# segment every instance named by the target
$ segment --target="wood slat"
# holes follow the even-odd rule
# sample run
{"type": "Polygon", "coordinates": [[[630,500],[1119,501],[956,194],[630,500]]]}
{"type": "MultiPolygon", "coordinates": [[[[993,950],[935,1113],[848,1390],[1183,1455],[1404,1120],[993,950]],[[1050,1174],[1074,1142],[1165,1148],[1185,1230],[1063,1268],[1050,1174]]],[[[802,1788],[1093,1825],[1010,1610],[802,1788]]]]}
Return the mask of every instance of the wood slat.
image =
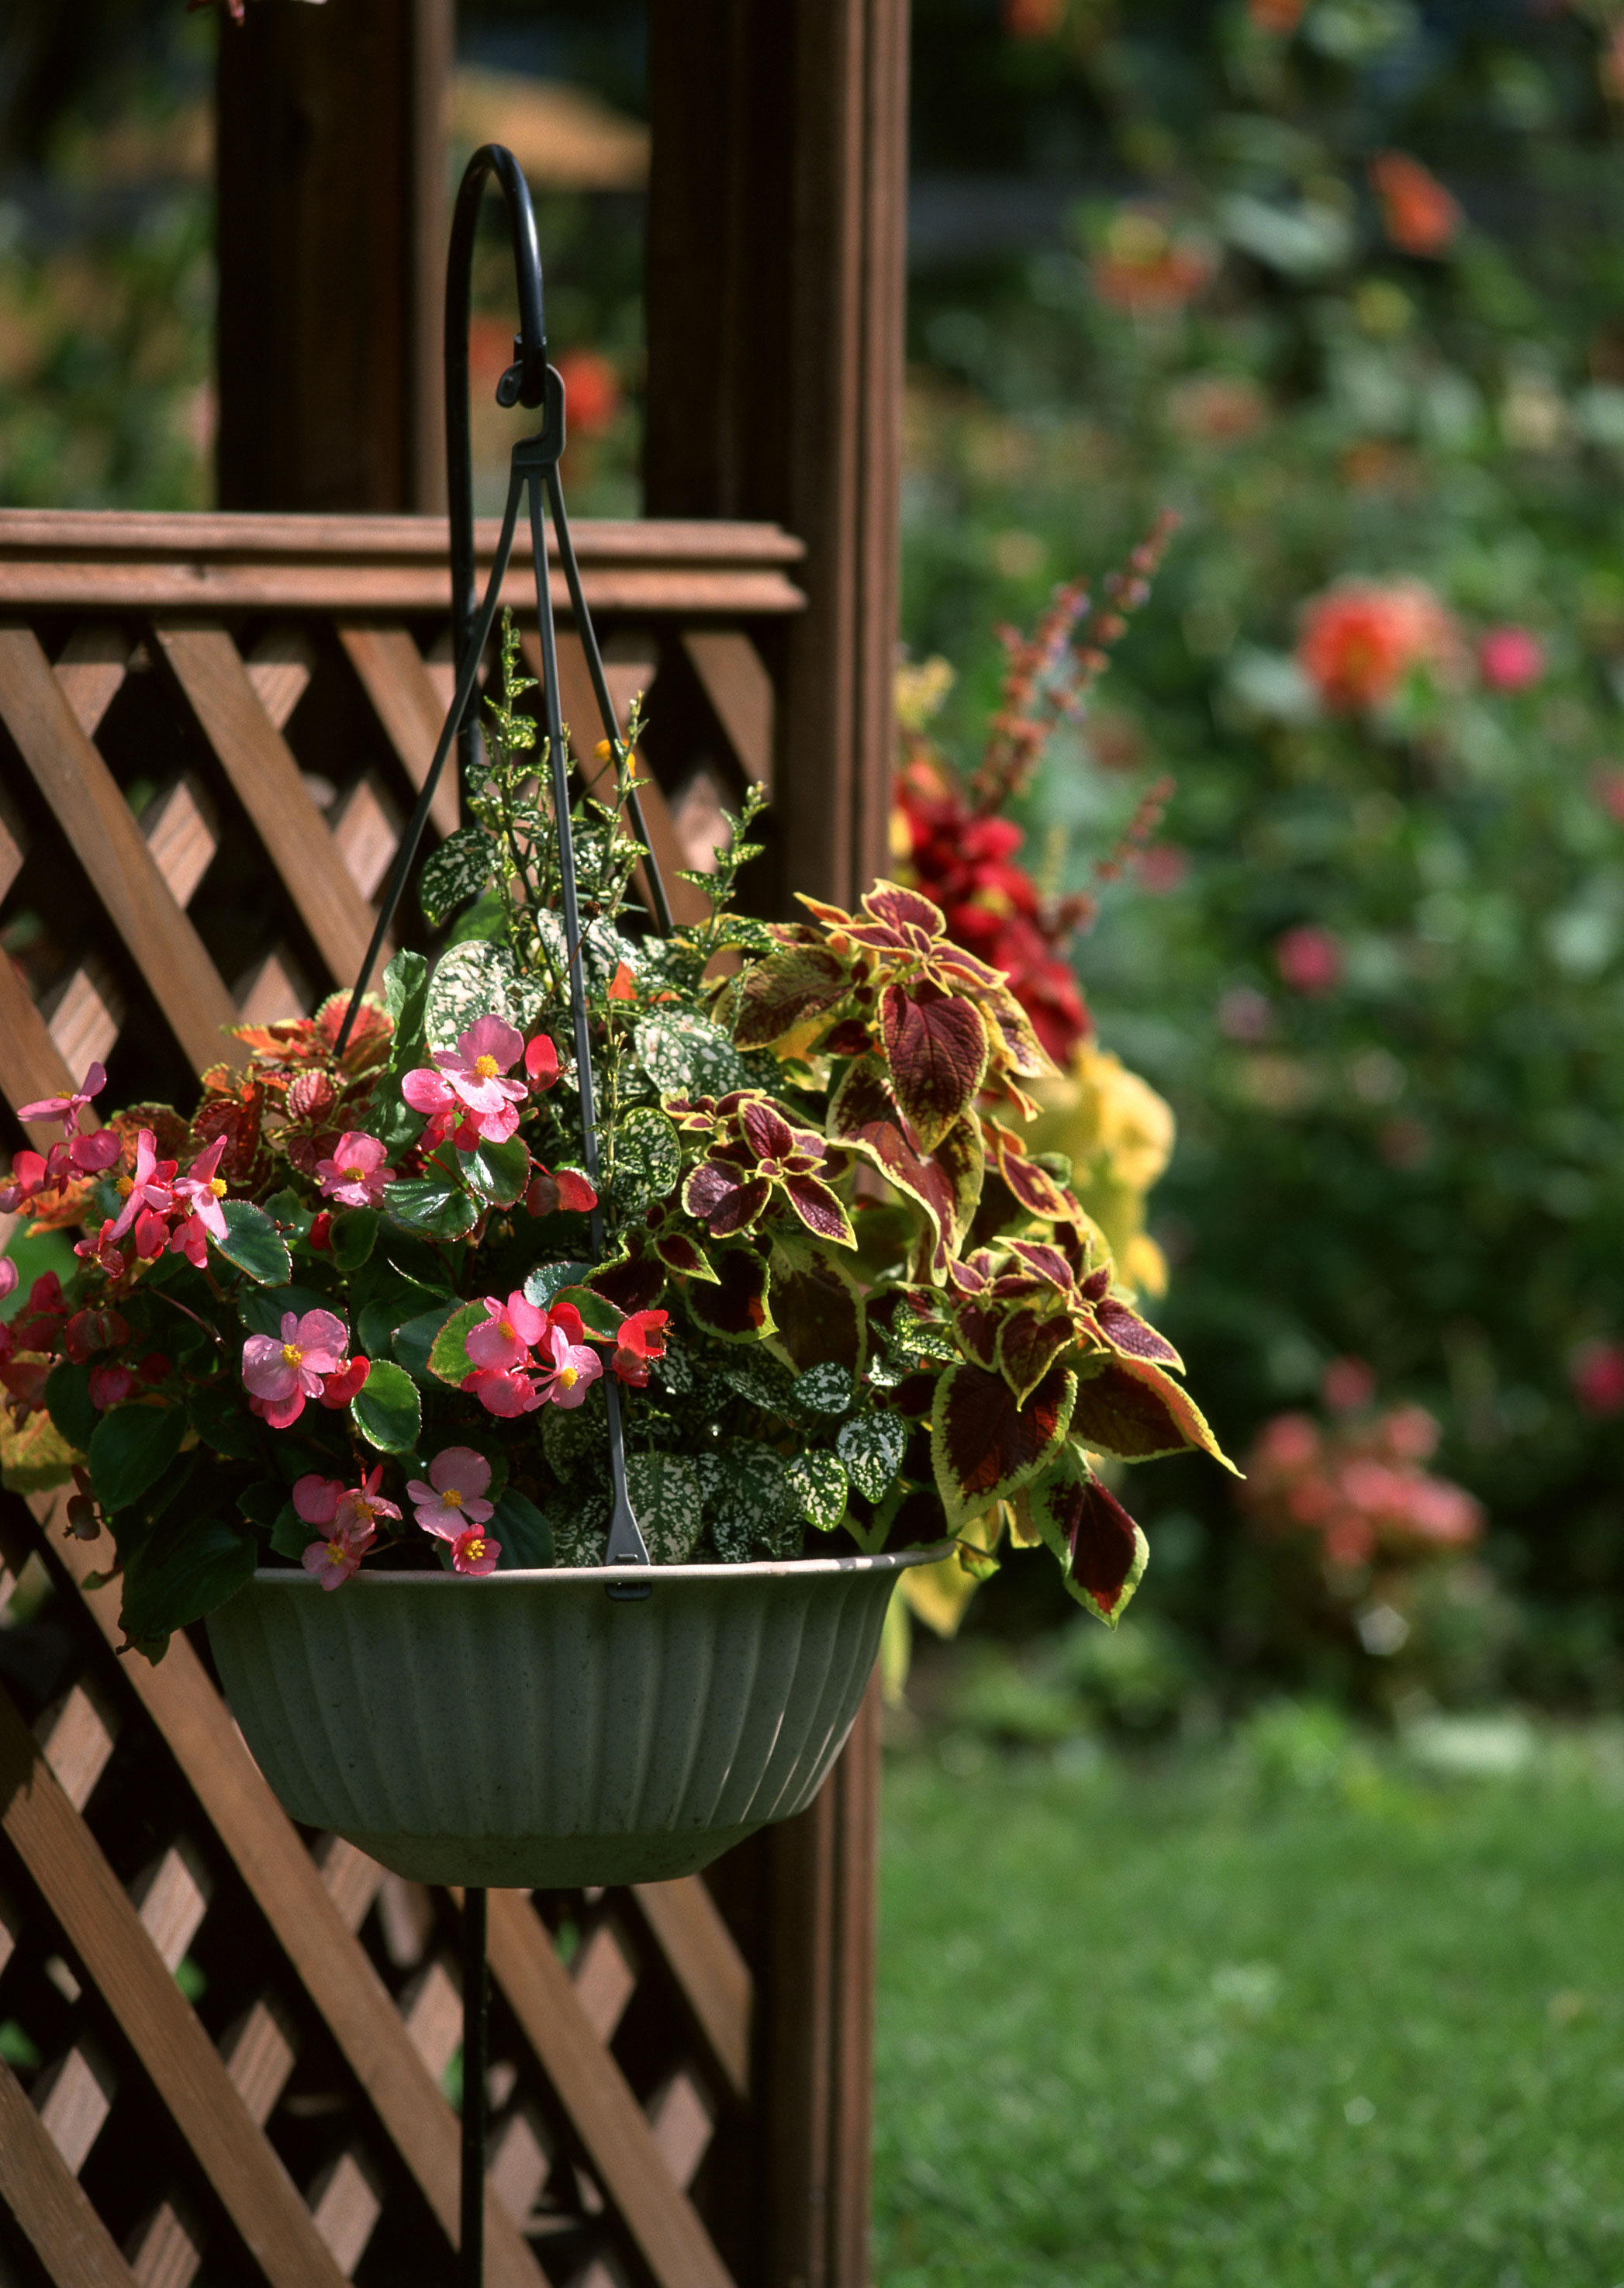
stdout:
{"type": "MultiPolygon", "coordinates": [[[[0,1088],[12,1107],[72,1091],[80,1076],[71,1074],[20,973],[9,956],[0,949],[0,1088]]],[[[41,1149],[61,1134],[59,1124],[37,1124],[30,1132],[33,1144],[41,1149]]]]}
{"type": "Polygon", "coordinates": [[[75,630],[58,658],[54,671],[75,718],[87,737],[92,737],[124,679],[131,650],[128,638],[115,623],[97,620],[75,630]]]}
{"type": "MultiPolygon", "coordinates": [[[[316,556],[357,563],[398,560],[443,564],[447,560],[447,528],[444,515],[119,510],[115,519],[99,511],[0,508],[0,555],[82,555],[105,562],[165,557],[191,565],[216,558],[245,561],[316,556]]],[[[757,521],[654,517],[646,519],[581,519],[571,525],[582,572],[606,565],[790,565],[804,560],[804,544],[776,524],[757,521]]],[[[475,523],[476,559],[488,564],[500,532],[500,518],[483,517],[475,523]]]]}
{"type": "Polygon", "coordinates": [[[749,781],[758,782],[772,791],[775,697],[772,679],[749,636],[738,630],[688,630],[682,637],[684,649],[749,781]]]}
{"type": "Polygon", "coordinates": [[[300,775],[297,761],[265,711],[229,632],[218,624],[158,621],[154,625],[162,651],[312,937],[335,986],[352,986],[365,957],[372,920],[300,775]]]}
{"type": "Polygon", "coordinates": [[[577,2138],[658,2288],[733,2288],[732,2279],[691,2202],[674,2181],[661,2157],[652,2130],[614,2060],[598,2040],[567,1975],[524,1893],[492,1890],[488,1895],[489,1957],[492,1973],[548,2077],[577,2138]]]}
{"type": "MultiPolygon", "coordinates": [[[[409,631],[400,626],[340,620],[335,628],[342,647],[414,789],[420,793],[429,771],[446,713],[409,631]]],[[[430,813],[433,826],[442,838],[456,829],[460,814],[455,754],[448,759],[430,813]]]]}
{"type": "Polygon", "coordinates": [[[733,2098],[743,2102],[749,2092],[753,1982],[750,1971],[702,1879],[695,1876],[666,1882],[634,1886],[633,1895],[652,1937],[666,1962],[696,2030],[733,2098]]]}
{"type": "Polygon", "coordinates": [[[99,1848],[55,1778],[8,1694],[0,1691],[0,1826],[24,1862],[265,2277],[275,2288],[334,2288],[342,2278],[279,2159],[254,2126],[212,2045],[170,1977],[99,1848]]]}
{"type": "Polygon", "coordinates": [[[37,639],[28,627],[0,624],[0,716],[159,1007],[194,1069],[203,1070],[220,1055],[219,1029],[234,1021],[235,1010],[194,928],[173,897],[107,766],[75,719],[37,639]]]}
{"type": "Polygon", "coordinates": [[[135,2279],[102,2221],[62,2158],[50,2135],[8,2065],[0,2061],[0,2197],[18,2220],[55,2288],[136,2288],[135,2279]]]}
{"type": "MultiPolygon", "coordinates": [[[[317,1867],[264,1780],[191,1646],[178,1633],[160,1666],[131,1656],[121,1668],[170,1750],[387,2133],[455,2246],[459,2231],[459,2125],[448,2101],[425,2071],[398,2013],[369,1959],[335,1906],[317,1867]]],[[[545,2288],[546,2276],[488,2188],[485,2210],[488,2288],[545,2288]]],[[[83,1581],[99,1562],[95,1545],[58,1537],[54,1545],[108,1643],[120,1640],[118,1583],[86,1593],[83,1581]]],[[[38,1498],[36,1513],[50,1514],[55,1497],[38,1498]]]]}

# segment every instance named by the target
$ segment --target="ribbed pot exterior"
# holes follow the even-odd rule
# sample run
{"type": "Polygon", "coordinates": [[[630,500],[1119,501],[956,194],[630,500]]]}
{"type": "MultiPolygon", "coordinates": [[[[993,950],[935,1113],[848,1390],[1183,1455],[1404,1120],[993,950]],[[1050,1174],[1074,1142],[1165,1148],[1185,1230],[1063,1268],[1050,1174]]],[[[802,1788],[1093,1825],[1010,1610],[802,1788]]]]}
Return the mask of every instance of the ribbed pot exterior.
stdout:
{"type": "Polygon", "coordinates": [[[886,1607],[900,1569],[940,1556],[937,1550],[776,1564],[513,1571],[475,1579],[426,1573],[358,1575],[331,1593],[305,1574],[266,1569],[208,1619],[209,1634],[230,1706],[270,1786],[296,1821],[339,1832],[395,1872],[426,1882],[543,1887],[661,1879],[695,1871],[764,1823],[794,1815],[810,1801],[849,1734],[876,1656],[886,1607]],[[634,1601],[610,1596],[614,1584],[649,1589],[634,1601]]]}

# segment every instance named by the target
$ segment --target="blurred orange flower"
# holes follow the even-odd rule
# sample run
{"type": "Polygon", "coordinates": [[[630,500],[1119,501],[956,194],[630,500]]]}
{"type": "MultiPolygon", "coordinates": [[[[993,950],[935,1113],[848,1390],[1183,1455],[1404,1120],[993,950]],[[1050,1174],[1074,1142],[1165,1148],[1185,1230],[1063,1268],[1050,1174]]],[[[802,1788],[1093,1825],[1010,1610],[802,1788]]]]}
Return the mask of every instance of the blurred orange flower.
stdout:
{"type": "Polygon", "coordinates": [[[553,361],[565,385],[567,429],[583,439],[602,435],[612,426],[622,404],[622,391],[618,373],[612,361],[598,352],[584,348],[562,351],[553,361]]]}
{"type": "Polygon", "coordinates": [[[1248,16],[1252,28],[1266,35],[1284,38],[1291,36],[1296,30],[1304,12],[1305,0],[1248,0],[1248,16]]]}
{"type": "Polygon", "coordinates": [[[1094,288],[1102,301],[1138,316],[1180,310],[1206,287],[1217,269],[1217,250],[1205,235],[1188,230],[1175,230],[1166,217],[1153,208],[1131,205],[1120,209],[1109,225],[1091,266],[1094,288]]]}
{"type": "Polygon", "coordinates": [[[1002,15],[1004,30],[1012,38],[1033,41],[1052,38],[1061,28],[1066,19],[1067,0],[1003,0],[1002,15]]]}
{"type": "Polygon", "coordinates": [[[1430,589],[1419,581],[1408,580],[1384,584],[1351,580],[1326,592],[1308,604],[1295,656],[1328,709],[1352,713],[1390,699],[1412,668],[1424,665],[1446,683],[1460,680],[1467,655],[1454,618],[1430,589]]]}
{"type": "Polygon", "coordinates": [[[1399,151],[1385,151],[1375,155],[1369,163],[1369,178],[1382,206],[1383,226],[1390,241],[1403,252],[1420,257],[1441,255],[1455,237],[1464,217],[1455,199],[1420,161],[1399,151]]]}

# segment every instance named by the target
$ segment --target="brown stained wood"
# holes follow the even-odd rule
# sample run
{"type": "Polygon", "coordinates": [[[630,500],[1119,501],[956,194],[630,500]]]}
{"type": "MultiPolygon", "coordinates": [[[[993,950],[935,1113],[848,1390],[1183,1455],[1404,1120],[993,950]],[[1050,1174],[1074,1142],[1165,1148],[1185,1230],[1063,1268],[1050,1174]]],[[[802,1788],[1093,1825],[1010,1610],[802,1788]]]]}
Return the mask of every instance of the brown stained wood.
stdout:
{"type": "Polygon", "coordinates": [[[684,2005],[733,2097],[741,2102],[749,2096],[753,1986],[750,1970],[703,1882],[696,1876],[667,1882],[635,1886],[632,1896],[673,1978],[684,2005]]]}
{"type": "MultiPolygon", "coordinates": [[[[448,564],[444,515],[420,515],[0,508],[0,558],[47,557],[201,563],[305,558],[360,562],[399,560],[448,564]]],[[[582,570],[624,565],[780,567],[799,564],[807,553],[803,541],[778,525],[737,520],[649,516],[646,518],[572,520],[572,533],[582,570]]],[[[501,531],[499,517],[475,520],[476,560],[488,567],[501,531]]],[[[767,383],[779,385],[769,367],[767,383]]]]}
{"type": "Polygon", "coordinates": [[[269,629],[256,644],[247,661],[249,678],[272,724],[279,733],[283,730],[308,687],[316,663],[315,647],[304,629],[295,624],[285,624],[269,629]]]}
{"type": "MultiPolygon", "coordinates": [[[[386,1990],[331,1899],[315,1864],[264,1780],[190,1644],[178,1633],[157,1668],[132,1656],[121,1669],[166,1742],[393,2143],[455,2246],[458,2229],[459,2131],[450,2106],[424,2069],[386,1990]]],[[[487,2288],[544,2288],[546,2276],[492,2194],[487,2193],[486,2218],[487,2288]]],[[[120,1640],[118,1584],[87,1593],[83,1581],[99,1562],[94,1546],[71,1539],[53,1543],[108,1643],[120,1640]]],[[[36,1515],[50,1514],[52,1497],[36,1499],[36,1515]]]]}
{"type": "Polygon", "coordinates": [[[596,1923],[569,1964],[569,1972],[578,2001],[599,2041],[606,2046],[612,2040],[638,1984],[638,1966],[616,1918],[610,1914],[596,1923]]]}
{"type": "Polygon", "coordinates": [[[683,635],[683,647],[729,741],[746,781],[762,783],[771,793],[772,788],[775,699],[772,679],[749,636],[737,630],[689,631],[683,635]]]}
{"type": "Polygon", "coordinates": [[[91,738],[125,679],[131,647],[121,626],[110,621],[91,622],[75,629],[58,657],[54,671],[75,719],[87,736],[91,738]]]}
{"type": "Polygon", "coordinates": [[[489,1958],[493,1975],[544,2070],[589,2162],[659,2288],[733,2288],[732,2281],[695,2210],[661,2163],[652,2131],[614,2060],[600,2043],[535,1911],[522,1893],[494,1890],[488,1894],[489,1958]]]}
{"type": "Polygon", "coordinates": [[[154,798],[140,815],[139,828],[168,886],[180,906],[187,906],[219,847],[219,822],[217,805],[205,783],[190,771],[154,798]]]}
{"type": "MultiPolygon", "coordinates": [[[[20,973],[9,957],[0,956],[0,1086],[13,1112],[18,1105],[72,1091],[81,1076],[71,1074],[20,973]]],[[[30,1132],[31,1141],[41,1150],[61,1135],[59,1124],[37,1124],[30,1132]]]]}
{"type": "Polygon", "coordinates": [[[55,2288],[136,2288],[134,2277],[101,2220],[67,2167],[9,2066],[0,2061],[0,2199],[15,2217],[55,2288]]]}
{"type": "MultiPolygon", "coordinates": [[[[257,612],[376,613],[383,616],[424,614],[446,608],[448,579],[443,569],[408,563],[346,566],[329,562],[202,566],[9,560],[0,553],[0,609],[35,611],[98,608],[131,613],[257,612]]],[[[778,572],[634,565],[582,575],[588,609],[597,616],[618,613],[718,620],[779,618],[804,609],[805,596],[786,576],[778,572]]],[[[528,570],[511,568],[503,583],[500,603],[520,617],[535,615],[535,583],[528,570]]],[[[555,612],[566,618],[572,608],[566,584],[560,573],[551,583],[555,612]]]]}
{"type": "Polygon", "coordinates": [[[365,957],[372,920],[304,783],[295,759],[266,715],[231,635],[222,625],[159,621],[154,625],[159,644],[206,737],[261,839],[270,862],[288,891],[337,987],[353,986],[365,957]]]}
{"type": "Polygon", "coordinates": [[[74,1810],[7,1694],[0,1693],[0,1826],[27,1866],[101,1996],[141,2061],[179,2130],[272,2288],[334,2288],[341,2278],[283,2166],[250,2121],[214,2048],[161,1960],[92,1836],[74,1810]]]}
{"type": "Polygon", "coordinates": [[[235,1012],[196,932],[170,892],[107,767],[75,719],[36,637],[27,627],[0,626],[0,717],[173,1033],[195,1069],[201,1071],[219,1059],[219,1029],[234,1021],[235,1012]]]}
{"type": "Polygon", "coordinates": [[[44,997],[40,1007],[52,1038],[69,1069],[82,1076],[94,1061],[105,1061],[115,1043],[128,1013],[128,1005],[116,976],[99,955],[91,953],[44,997]]]}
{"type": "Polygon", "coordinates": [[[109,2114],[116,2091],[116,2075],[97,2045],[88,2041],[75,2046],[41,2074],[31,2094],[43,2125],[74,2176],[78,2176],[109,2114]]]}
{"type": "MultiPolygon", "coordinates": [[[[336,626],[340,643],[414,789],[420,793],[426,779],[447,711],[442,705],[410,632],[402,627],[345,621],[336,626]]],[[[436,832],[443,838],[456,830],[460,819],[455,751],[445,764],[430,813],[436,832]]]]}

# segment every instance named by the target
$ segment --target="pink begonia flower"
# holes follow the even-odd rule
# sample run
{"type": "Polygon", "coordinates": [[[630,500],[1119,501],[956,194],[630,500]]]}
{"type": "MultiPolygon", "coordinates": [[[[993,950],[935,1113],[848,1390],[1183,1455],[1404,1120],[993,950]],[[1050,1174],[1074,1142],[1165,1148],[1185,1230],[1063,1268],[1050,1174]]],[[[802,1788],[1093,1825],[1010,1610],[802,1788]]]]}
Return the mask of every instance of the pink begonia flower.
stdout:
{"type": "Polygon", "coordinates": [[[75,1171],[81,1174],[97,1174],[115,1164],[122,1155],[122,1141],[115,1131],[101,1129],[75,1137],[68,1146],[68,1157],[75,1171]]]}
{"type": "Polygon", "coordinates": [[[315,1172],[322,1195],[350,1207],[375,1207],[380,1204],[391,1177],[384,1144],[362,1132],[345,1132],[337,1140],[331,1157],[317,1162],[315,1172]]]}
{"type": "Polygon", "coordinates": [[[312,1543],[304,1551],[301,1561],[304,1569],[316,1577],[326,1592],[340,1586],[355,1572],[373,1537],[370,1529],[360,1533],[337,1526],[327,1539],[312,1543]]]}
{"type": "Polygon", "coordinates": [[[1478,665],[1484,682],[1491,690],[1513,695],[1531,687],[1542,679],[1547,664],[1544,647],[1532,632],[1519,625],[1507,624],[1490,631],[1478,642],[1478,665]]]}
{"type": "Polygon", "coordinates": [[[511,1024],[493,1013],[480,1018],[460,1036],[454,1050],[432,1052],[434,1070],[424,1067],[408,1073],[401,1081],[402,1095],[414,1108],[430,1115],[436,1142],[451,1131],[453,1110],[458,1115],[457,1148],[464,1148],[461,1135],[471,1124],[479,1140],[497,1143],[513,1136],[519,1123],[518,1105],[530,1093],[526,1082],[503,1077],[524,1053],[524,1038],[511,1024]]]}
{"type": "Polygon", "coordinates": [[[559,1071],[559,1061],[556,1046],[549,1036],[539,1032],[526,1045],[524,1053],[524,1068],[532,1084],[543,1091],[549,1089],[557,1082],[559,1071]]]}
{"type": "Polygon", "coordinates": [[[99,1234],[75,1243],[74,1252],[84,1260],[96,1262],[110,1278],[121,1277],[126,1267],[125,1259],[114,1237],[115,1227],[113,1219],[105,1219],[99,1234]]]}
{"type": "Polygon", "coordinates": [[[602,1362],[596,1352],[583,1344],[572,1343],[562,1327],[551,1328],[541,1347],[543,1355],[539,1388],[543,1400],[568,1409],[583,1402],[591,1384],[603,1374],[602,1362]]]}
{"type": "Polygon", "coordinates": [[[137,1387],[136,1375],[129,1369],[118,1363],[91,1366],[88,1378],[88,1394],[92,1406],[99,1410],[105,1410],[129,1397],[137,1387]]]}
{"type": "Polygon", "coordinates": [[[455,1542],[469,1529],[484,1524],[494,1513],[494,1505],[483,1498],[492,1478],[489,1462],[477,1451],[460,1446],[442,1450],[430,1465],[428,1482],[409,1481],[407,1490],[419,1527],[440,1538],[455,1542]]]}
{"type": "Polygon", "coordinates": [[[464,1392],[473,1395],[485,1410],[503,1418],[512,1418],[537,1408],[543,1402],[543,1394],[535,1382],[521,1372],[496,1368],[476,1369],[464,1378],[461,1386],[464,1392]]]}
{"type": "Polygon", "coordinates": [[[222,1242],[228,1235],[220,1201],[227,1188],[216,1171],[228,1140],[222,1132],[194,1162],[186,1175],[175,1180],[171,1188],[177,1212],[182,1215],[170,1239],[170,1251],[184,1254],[197,1269],[206,1265],[209,1238],[222,1242]]]}
{"type": "Polygon", "coordinates": [[[321,1395],[323,1377],[339,1370],[349,1338],[342,1321],[330,1312],[317,1308],[300,1316],[291,1312],[282,1315],[280,1339],[260,1335],[245,1339],[241,1377],[250,1395],[250,1408],[276,1428],[286,1427],[301,1414],[305,1400],[321,1395]]]}
{"type": "Polygon", "coordinates": [[[428,1124],[419,1141],[421,1151],[432,1152],[450,1135],[458,1149],[472,1150],[480,1140],[479,1128],[447,1080],[432,1068],[420,1068],[408,1071],[401,1079],[401,1093],[407,1103],[427,1117],[428,1124]]]}
{"type": "Polygon", "coordinates": [[[402,1514],[398,1505],[382,1498],[380,1491],[384,1466],[380,1464],[364,1475],[360,1487],[343,1490],[337,1497],[335,1519],[339,1529],[348,1533],[364,1534],[368,1542],[376,1530],[376,1521],[382,1517],[399,1521],[402,1514]]]}
{"type": "Polygon", "coordinates": [[[97,1061],[90,1066],[79,1091],[28,1103],[19,1108],[17,1117],[25,1123],[59,1120],[70,1133],[86,1126],[85,1114],[92,1100],[106,1086],[107,1076],[104,1065],[97,1061]]]}
{"type": "Polygon", "coordinates": [[[499,1558],[501,1545],[486,1537],[478,1527],[471,1527],[456,1537],[451,1545],[454,1571],[469,1576],[485,1576],[495,1570],[499,1558]]]}
{"type": "Polygon", "coordinates": [[[468,1357],[475,1368],[511,1370],[530,1364],[529,1347],[540,1340],[547,1330],[547,1313],[527,1301],[522,1291],[513,1291],[503,1304],[500,1298],[488,1296],[483,1299],[488,1318],[470,1331],[464,1342],[468,1357]]]}
{"type": "Polygon", "coordinates": [[[20,1275],[16,1263],[9,1258],[0,1258],[0,1300],[4,1299],[16,1290],[20,1275]]]}
{"type": "Polygon", "coordinates": [[[359,1355],[343,1362],[337,1370],[325,1377],[319,1403],[330,1411],[345,1408],[365,1385],[370,1373],[371,1362],[364,1356],[359,1355]]]}
{"type": "Polygon", "coordinates": [[[161,1252],[168,1236],[167,1217],[176,1205],[172,1187],[177,1164],[157,1159],[154,1132],[145,1128],[139,1132],[133,1177],[121,1179],[119,1188],[124,1194],[123,1204],[109,1236],[118,1240],[134,1227],[137,1252],[146,1259],[161,1252]]]}
{"type": "Polygon", "coordinates": [[[313,1473],[298,1479],[292,1488],[291,1499],[296,1513],[304,1522],[319,1527],[328,1526],[333,1522],[338,1500],[344,1490],[341,1481],[313,1473]]]}

